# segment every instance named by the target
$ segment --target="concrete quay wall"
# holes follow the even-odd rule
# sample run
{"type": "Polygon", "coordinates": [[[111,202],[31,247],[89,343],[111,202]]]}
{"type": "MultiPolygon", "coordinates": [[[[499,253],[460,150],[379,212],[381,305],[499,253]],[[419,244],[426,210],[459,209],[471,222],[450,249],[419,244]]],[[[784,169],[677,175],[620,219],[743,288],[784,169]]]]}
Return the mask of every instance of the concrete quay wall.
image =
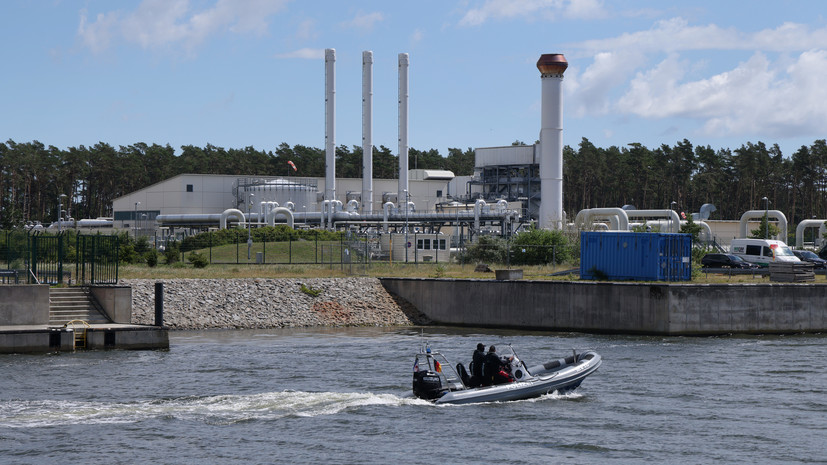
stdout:
{"type": "Polygon", "coordinates": [[[446,279],[382,278],[382,283],[389,291],[410,302],[421,312],[437,323],[454,325],[611,333],[676,335],[706,335],[736,333],[790,333],[827,331],[827,284],[696,284],[535,281],[462,280],[446,279]]]}
{"type": "Polygon", "coordinates": [[[49,285],[6,285],[0,286],[0,325],[44,325],[49,323],[49,285]]]}

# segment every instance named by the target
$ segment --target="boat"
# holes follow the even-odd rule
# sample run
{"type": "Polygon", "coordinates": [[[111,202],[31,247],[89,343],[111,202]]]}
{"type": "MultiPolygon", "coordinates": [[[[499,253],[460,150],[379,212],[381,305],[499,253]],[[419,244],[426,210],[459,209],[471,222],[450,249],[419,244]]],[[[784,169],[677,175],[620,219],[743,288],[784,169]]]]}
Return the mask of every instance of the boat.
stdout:
{"type": "Polygon", "coordinates": [[[511,345],[499,356],[504,365],[503,383],[481,386],[476,386],[478,381],[469,376],[462,362],[453,367],[443,354],[432,350],[428,344],[416,354],[413,371],[413,394],[419,398],[431,401],[437,404],[456,404],[509,401],[533,398],[555,392],[563,394],[576,390],[585,378],[594,373],[601,366],[602,358],[596,351],[588,350],[578,353],[574,349],[570,355],[529,367],[517,357],[511,345]]]}

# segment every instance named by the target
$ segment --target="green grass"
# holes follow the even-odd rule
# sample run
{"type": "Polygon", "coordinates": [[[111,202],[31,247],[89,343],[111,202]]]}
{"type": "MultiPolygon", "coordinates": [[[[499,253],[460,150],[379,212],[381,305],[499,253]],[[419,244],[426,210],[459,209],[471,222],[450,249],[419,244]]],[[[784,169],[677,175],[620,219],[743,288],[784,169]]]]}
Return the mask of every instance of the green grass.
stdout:
{"type": "MultiPolygon", "coordinates": [[[[119,267],[119,279],[219,279],[242,278],[322,278],[360,276],[377,277],[440,278],[467,279],[494,279],[494,272],[475,272],[475,264],[407,264],[380,262],[374,262],[368,267],[361,265],[319,265],[305,264],[297,265],[275,264],[258,265],[254,263],[232,264],[211,264],[205,268],[198,269],[189,264],[177,264],[172,266],[160,264],[153,268],[142,265],[123,265],[119,267]]],[[[562,281],[576,281],[580,278],[575,274],[567,274],[559,276],[550,276],[554,273],[574,268],[570,263],[557,266],[533,266],[521,267],[525,280],[562,281]]],[[[769,278],[765,276],[713,274],[700,273],[691,281],[674,283],[709,284],[770,283],[769,278]]],[[[827,283],[824,275],[818,274],[815,283],[827,283]]],[[[491,265],[491,269],[506,269],[506,266],[491,265]]]]}
{"type": "Polygon", "coordinates": [[[255,263],[257,253],[262,253],[265,263],[273,264],[310,263],[322,262],[323,252],[328,262],[331,251],[336,254],[335,261],[339,261],[339,251],[341,244],[337,241],[312,241],[299,240],[290,242],[255,242],[250,249],[250,258],[248,262],[247,255],[248,251],[246,243],[226,245],[195,250],[205,255],[214,264],[220,263],[245,264],[249,262],[255,263]]]}

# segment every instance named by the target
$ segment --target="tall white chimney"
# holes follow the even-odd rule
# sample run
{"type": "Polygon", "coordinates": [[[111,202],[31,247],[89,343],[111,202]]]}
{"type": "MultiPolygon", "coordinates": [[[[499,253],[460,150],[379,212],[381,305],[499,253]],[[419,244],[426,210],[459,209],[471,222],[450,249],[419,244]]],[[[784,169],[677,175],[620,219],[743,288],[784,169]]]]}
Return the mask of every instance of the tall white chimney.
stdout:
{"type": "Polygon", "coordinates": [[[367,213],[372,211],[373,197],[373,188],[372,151],[373,147],[372,134],[373,80],[373,55],[372,51],[363,51],[362,58],[362,138],[363,160],[361,205],[363,213],[367,213]]]}
{"type": "Polygon", "coordinates": [[[335,49],[325,49],[325,139],[326,161],[325,191],[324,200],[335,200],[336,196],[335,175],[335,68],[335,49]]]}
{"type": "Polygon", "coordinates": [[[563,74],[567,68],[568,64],[563,54],[543,54],[537,62],[537,66],[541,73],[542,93],[541,114],[540,151],[541,202],[539,217],[539,227],[543,229],[564,229],[563,196],[562,90],[563,74]]]}
{"type": "Polygon", "coordinates": [[[404,192],[408,192],[408,98],[409,94],[408,85],[408,77],[409,55],[401,52],[398,56],[398,64],[399,68],[398,75],[398,132],[399,136],[398,143],[399,168],[398,191],[398,205],[404,205],[407,209],[407,199],[404,192]]]}

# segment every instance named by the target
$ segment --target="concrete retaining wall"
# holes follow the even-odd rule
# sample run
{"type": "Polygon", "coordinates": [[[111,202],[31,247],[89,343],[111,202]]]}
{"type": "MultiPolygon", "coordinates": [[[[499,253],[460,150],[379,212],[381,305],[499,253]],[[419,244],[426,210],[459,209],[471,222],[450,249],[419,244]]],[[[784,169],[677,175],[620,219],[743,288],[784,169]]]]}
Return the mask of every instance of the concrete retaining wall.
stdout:
{"type": "Polygon", "coordinates": [[[15,325],[47,325],[49,320],[49,285],[2,285],[0,289],[0,325],[10,326],[15,325]]]}
{"type": "Polygon", "coordinates": [[[389,291],[409,301],[420,311],[438,323],[470,326],[527,328],[549,330],[641,334],[696,335],[735,333],[773,333],[822,332],[827,330],[827,285],[819,284],[667,284],[541,281],[511,281],[384,278],[381,282],[389,291]]]}
{"type": "Polygon", "coordinates": [[[131,324],[132,310],[132,288],[128,286],[91,286],[90,291],[102,308],[106,314],[114,323],[127,324],[131,324]]]}

